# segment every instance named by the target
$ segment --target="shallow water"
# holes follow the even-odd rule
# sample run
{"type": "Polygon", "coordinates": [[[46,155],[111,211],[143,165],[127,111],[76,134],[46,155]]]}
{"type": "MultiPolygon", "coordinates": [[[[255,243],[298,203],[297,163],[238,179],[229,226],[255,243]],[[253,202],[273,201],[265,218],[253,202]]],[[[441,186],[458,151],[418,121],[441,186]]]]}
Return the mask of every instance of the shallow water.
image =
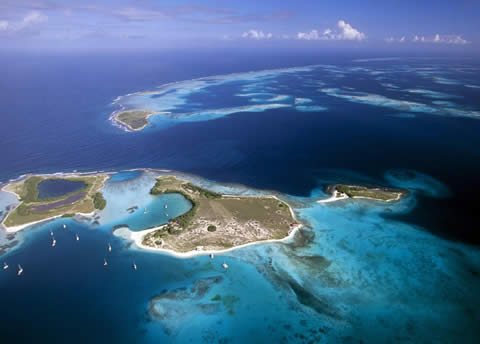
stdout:
{"type": "MultiPolygon", "coordinates": [[[[454,113],[469,114],[480,111],[478,89],[462,86],[478,84],[479,68],[473,61],[428,60],[360,61],[336,57],[314,70],[304,68],[289,72],[264,72],[216,77],[211,89],[197,81],[179,85],[167,98],[142,96],[134,106],[152,102],[190,116],[152,117],[153,125],[143,132],[126,133],[107,120],[118,105],[107,106],[119,95],[155,88],[159,84],[211,75],[275,67],[319,64],[319,57],[246,58],[244,64],[232,65],[233,59],[220,60],[213,69],[211,58],[199,55],[194,71],[187,68],[191,61],[177,56],[128,58],[131,68],[123,68],[125,60],[108,58],[44,58],[42,68],[32,68],[29,59],[16,59],[4,74],[0,108],[16,115],[0,128],[4,149],[0,174],[3,182],[27,172],[92,171],[105,169],[112,171],[143,167],[176,169],[190,174],[180,174],[186,179],[219,192],[245,194],[274,193],[292,204],[299,218],[307,224],[290,242],[254,245],[221,255],[181,259],[136,249],[131,243],[111,234],[113,227],[125,223],[135,230],[164,223],[165,202],[170,216],[189,210],[183,198],[152,197],[148,192],[154,183],[154,172],[124,171],[111,177],[103,190],[108,206],[92,218],[60,219],[37,225],[13,235],[0,231],[1,258],[11,266],[0,274],[3,308],[9,312],[0,312],[2,339],[13,342],[67,342],[164,343],[256,342],[301,343],[310,341],[335,343],[354,342],[478,342],[479,309],[480,259],[477,230],[480,157],[478,153],[480,122],[471,116],[456,117],[454,113]],[[397,204],[349,200],[320,204],[314,201],[327,197],[324,187],[335,182],[408,188],[409,196],[397,204]],[[426,93],[410,93],[412,88],[456,96],[454,103],[433,103],[426,93]],[[424,105],[406,119],[405,101],[424,105]],[[260,107],[279,95],[275,102],[286,106],[267,109],[260,107]],[[438,117],[425,110],[432,107],[450,110],[438,117]],[[322,107],[322,111],[297,111],[296,106],[322,107]],[[338,89],[331,95],[317,91],[321,88],[338,89]],[[23,266],[24,275],[16,277],[16,264],[23,266]],[[353,102],[351,96],[364,96],[365,103],[353,102]],[[50,230],[58,243],[52,248],[50,230]],[[384,98],[396,100],[384,107],[384,98]],[[6,87],[13,79],[18,88],[6,87]],[[29,101],[11,102],[21,96],[29,101]],[[51,128],[52,120],[62,128],[51,128]],[[472,67],[462,72],[457,67],[472,67]],[[131,214],[127,209],[137,206],[131,214]]],[[[0,212],[18,203],[12,194],[0,192],[0,212]]]]}

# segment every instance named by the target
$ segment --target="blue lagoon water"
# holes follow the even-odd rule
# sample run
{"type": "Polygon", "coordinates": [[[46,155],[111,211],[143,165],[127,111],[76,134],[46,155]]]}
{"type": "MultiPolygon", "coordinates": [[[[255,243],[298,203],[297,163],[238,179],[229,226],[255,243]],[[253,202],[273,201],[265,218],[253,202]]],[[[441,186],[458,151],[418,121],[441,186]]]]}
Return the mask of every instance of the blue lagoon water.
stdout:
{"type": "MultiPolygon", "coordinates": [[[[271,56],[227,53],[214,57],[198,52],[194,69],[189,54],[85,56],[1,56],[0,96],[2,157],[0,177],[1,183],[28,173],[117,171],[106,183],[103,192],[108,206],[93,217],[78,216],[35,225],[15,234],[0,230],[0,258],[11,266],[0,272],[1,307],[0,324],[2,340],[18,343],[42,342],[189,343],[320,343],[450,342],[477,343],[479,339],[480,303],[480,238],[478,234],[480,154],[480,88],[480,66],[475,59],[426,59],[400,58],[386,61],[349,56],[287,55],[271,56]],[[254,245],[210,258],[205,256],[183,259],[137,249],[132,243],[111,233],[116,226],[125,225],[136,231],[167,222],[165,203],[170,217],[186,212],[191,205],[180,195],[149,196],[157,173],[175,173],[199,185],[230,194],[275,194],[290,203],[305,226],[288,242],[254,245]],[[319,204],[318,199],[326,198],[325,187],[335,182],[407,188],[410,196],[394,204],[355,199],[319,204]],[[123,108],[147,108],[171,113],[151,117],[151,125],[141,132],[127,132],[110,121],[111,114],[123,108]],[[23,266],[24,275],[16,277],[16,264],[23,266]],[[50,231],[54,233],[58,245],[52,249],[50,231]],[[163,169],[176,171],[142,171],[135,168],[163,169]],[[231,267],[227,271],[221,267],[223,261],[231,267]]],[[[18,203],[13,194],[0,192],[0,219],[18,203]]]]}
{"type": "Polygon", "coordinates": [[[42,200],[50,198],[54,198],[62,196],[73,192],[78,191],[86,187],[86,183],[79,181],[73,181],[61,179],[48,179],[39,183],[37,187],[38,191],[38,199],[42,200]]]}

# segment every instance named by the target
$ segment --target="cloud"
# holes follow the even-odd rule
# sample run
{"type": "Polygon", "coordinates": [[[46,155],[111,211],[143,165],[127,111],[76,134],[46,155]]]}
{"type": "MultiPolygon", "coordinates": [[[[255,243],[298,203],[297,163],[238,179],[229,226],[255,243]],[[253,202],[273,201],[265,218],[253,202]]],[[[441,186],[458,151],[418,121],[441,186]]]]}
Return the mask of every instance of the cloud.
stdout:
{"type": "Polygon", "coordinates": [[[48,21],[48,17],[40,12],[36,11],[31,11],[24,16],[21,20],[13,22],[8,21],[4,20],[0,21],[0,33],[14,34],[31,30],[32,27],[37,25],[48,21]]]}
{"type": "Polygon", "coordinates": [[[470,42],[464,39],[459,35],[444,35],[442,36],[438,34],[436,34],[433,40],[434,43],[439,43],[454,44],[458,44],[462,45],[470,43],[470,42]]]}
{"type": "Polygon", "coordinates": [[[247,38],[259,40],[266,39],[270,39],[273,37],[272,33],[264,33],[263,31],[253,30],[254,29],[247,31],[242,34],[242,38],[247,38]]]}
{"type": "Polygon", "coordinates": [[[337,24],[337,25],[341,31],[341,32],[338,36],[337,34],[337,39],[350,40],[364,40],[366,37],[364,33],[360,32],[352,27],[351,25],[342,20],[340,20],[337,24]]]}
{"type": "Polygon", "coordinates": [[[337,24],[338,30],[333,30],[329,28],[325,29],[321,35],[318,30],[312,30],[309,32],[301,32],[297,33],[297,39],[304,40],[354,40],[361,41],[366,39],[366,35],[354,28],[348,23],[343,20],[339,20],[337,24]]]}
{"type": "Polygon", "coordinates": [[[297,34],[297,38],[301,40],[318,40],[322,39],[317,30],[313,30],[308,33],[300,32],[297,34]]]}
{"type": "MultiPolygon", "coordinates": [[[[455,44],[462,45],[472,43],[462,38],[460,35],[442,35],[436,34],[435,36],[431,37],[416,35],[413,36],[410,41],[416,43],[422,43],[451,44],[455,44]]],[[[407,42],[407,38],[403,35],[401,38],[389,37],[384,40],[388,43],[402,43],[407,42]]]]}

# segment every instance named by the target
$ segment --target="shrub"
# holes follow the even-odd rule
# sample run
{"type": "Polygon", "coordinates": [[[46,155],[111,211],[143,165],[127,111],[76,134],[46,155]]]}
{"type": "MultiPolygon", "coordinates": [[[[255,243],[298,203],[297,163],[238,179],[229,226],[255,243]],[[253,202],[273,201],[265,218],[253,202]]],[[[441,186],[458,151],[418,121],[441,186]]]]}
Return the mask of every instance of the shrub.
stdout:
{"type": "Polygon", "coordinates": [[[216,230],[216,226],[212,225],[209,225],[207,229],[209,232],[215,232],[216,230]]]}
{"type": "Polygon", "coordinates": [[[94,203],[94,208],[99,210],[103,210],[106,206],[106,201],[103,197],[102,193],[100,192],[96,192],[93,199],[94,203]]]}

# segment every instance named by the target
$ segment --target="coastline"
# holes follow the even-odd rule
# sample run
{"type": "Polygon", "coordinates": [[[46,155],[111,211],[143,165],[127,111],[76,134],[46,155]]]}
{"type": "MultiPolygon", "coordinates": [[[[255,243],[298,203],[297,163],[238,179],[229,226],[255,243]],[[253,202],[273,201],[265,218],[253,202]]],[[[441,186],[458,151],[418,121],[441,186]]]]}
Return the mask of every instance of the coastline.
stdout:
{"type": "MultiPolygon", "coordinates": [[[[160,111],[149,114],[145,117],[146,123],[142,126],[138,128],[133,128],[128,124],[118,119],[118,115],[122,113],[128,111],[132,111],[123,109],[122,110],[116,111],[110,116],[110,120],[111,120],[126,131],[126,132],[130,132],[141,131],[146,127],[152,123],[149,120],[150,117],[155,115],[164,114],[171,114],[171,112],[167,111],[160,111]]],[[[144,111],[146,110],[142,110],[140,111],[144,111]]]]}
{"type": "MultiPolygon", "coordinates": [[[[225,194],[221,197],[232,198],[258,198],[258,197],[275,199],[286,204],[293,219],[297,223],[289,230],[288,235],[280,239],[270,239],[254,241],[225,249],[203,250],[204,249],[185,252],[179,252],[169,249],[151,247],[142,244],[143,237],[147,234],[162,228],[168,224],[136,232],[132,231],[126,227],[115,229],[113,234],[127,240],[133,241],[137,248],[167,254],[179,258],[189,258],[201,255],[217,254],[226,253],[241,248],[264,243],[281,242],[291,239],[300,228],[304,227],[304,224],[298,221],[290,204],[276,196],[271,194],[257,195],[245,195],[225,194]],[[128,235],[124,235],[126,230],[128,235]]],[[[46,177],[51,176],[78,177],[89,175],[105,175],[103,182],[104,183],[110,175],[116,172],[98,172],[74,173],[35,174],[25,174],[3,186],[0,190],[13,194],[19,199],[19,196],[14,192],[3,189],[13,182],[18,182],[33,175],[46,177]]],[[[8,216],[8,214],[1,223],[7,233],[13,233],[17,232],[34,225],[54,220],[62,217],[62,215],[57,215],[36,221],[15,226],[7,227],[4,222],[8,216]]],[[[179,174],[171,170],[159,169],[137,168],[127,170],[139,170],[149,172],[171,173],[176,176],[179,174]]],[[[75,213],[75,215],[88,216],[92,216],[96,213],[96,209],[90,213],[75,213]]],[[[9,213],[23,203],[20,201],[9,213]]]]}
{"type": "MultiPolygon", "coordinates": [[[[0,223],[7,233],[14,233],[24,229],[30,226],[44,222],[50,221],[54,219],[60,218],[65,214],[52,216],[47,218],[15,226],[7,226],[5,222],[11,212],[15,211],[23,202],[20,199],[19,195],[12,191],[4,189],[13,183],[16,183],[32,176],[50,177],[51,176],[73,177],[92,176],[97,176],[104,175],[101,188],[99,190],[103,189],[106,181],[112,173],[97,171],[99,172],[92,172],[80,173],[76,172],[70,173],[64,173],[62,172],[50,174],[26,174],[19,177],[11,181],[4,185],[0,188],[0,192],[6,192],[15,195],[19,202],[14,208],[9,211],[0,223]]],[[[75,213],[75,215],[90,216],[94,215],[96,210],[95,209],[89,213],[75,213]]]]}
{"type": "Polygon", "coordinates": [[[286,237],[279,239],[272,239],[255,241],[224,249],[212,250],[198,250],[183,252],[179,252],[168,249],[151,247],[142,244],[143,237],[148,234],[162,228],[167,225],[162,225],[157,227],[140,231],[132,231],[125,227],[117,229],[114,233],[116,236],[133,241],[138,248],[144,250],[161,253],[173,256],[177,258],[186,259],[204,255],[228,253],[234,250],[254,245],[286,241],[294,237],[297,231],[305,225],[299,223],[294,227],[286,237]],[[127,231],[128,236],[120,234],[115,234],[118,231],[123,229],[123,232],[127,231]]]}
{"type": "Polygon", "coordinates": [[[384,200],[370,197],[362,196],[355,196],[351,197],[345,194],[341,193],[340,193],[336,190],[334,190],[332,195],[328,198],[320,200],[317,200],[316,203],[329,203],[347,199],[362,199],[375,201],[387,203],[394,202],[401,200],[403,193],[399,192],[398,191],[397,195],[395,199],[384,200]]]}
{"type": "Polygon", "coordinates": [[[318,203],[329,203],[344,199],[348,199],[350,197],[345,194],[341,194],[339,197],[338,194],[339,194],[337,190],[334,190],[332,195],[328,198],[315,201],[318,203]]]}
{"type": "Polygon", "coordinates": [[[152,228],[140,231],[131,231],[128,227],[119,228],[113,232],[113,234],[124,239],[133,241],[137,247],[137,248],[154,252],[163,253],[179,258],[185,259],[204,255],[226,253],[238,249],[253,245],[278,242],[282,242],[293,238],[297,231],[304,226],[296,217],[292,207],[286,202],[274,195],[264,195],[260,196],[254,195],[222,195],[222,197],[237,198],[246,198],[265,197],[274,199],[284,203],[287,205],[292,217],[297,224],[289,231],[288,235],[280,239],[270,239],[254,241],[229,248],[213,250],[195,250],[184,252],[179,252],[169,249],[153,247],[145,245],[142,242],[145,235],[160,229],[161,229],[169,224],[166,224],[152,228]],[[120,234],[116,232],[121,231],[120,234]],[[125,231],[127,235],[124,235],[125,231]]]}

